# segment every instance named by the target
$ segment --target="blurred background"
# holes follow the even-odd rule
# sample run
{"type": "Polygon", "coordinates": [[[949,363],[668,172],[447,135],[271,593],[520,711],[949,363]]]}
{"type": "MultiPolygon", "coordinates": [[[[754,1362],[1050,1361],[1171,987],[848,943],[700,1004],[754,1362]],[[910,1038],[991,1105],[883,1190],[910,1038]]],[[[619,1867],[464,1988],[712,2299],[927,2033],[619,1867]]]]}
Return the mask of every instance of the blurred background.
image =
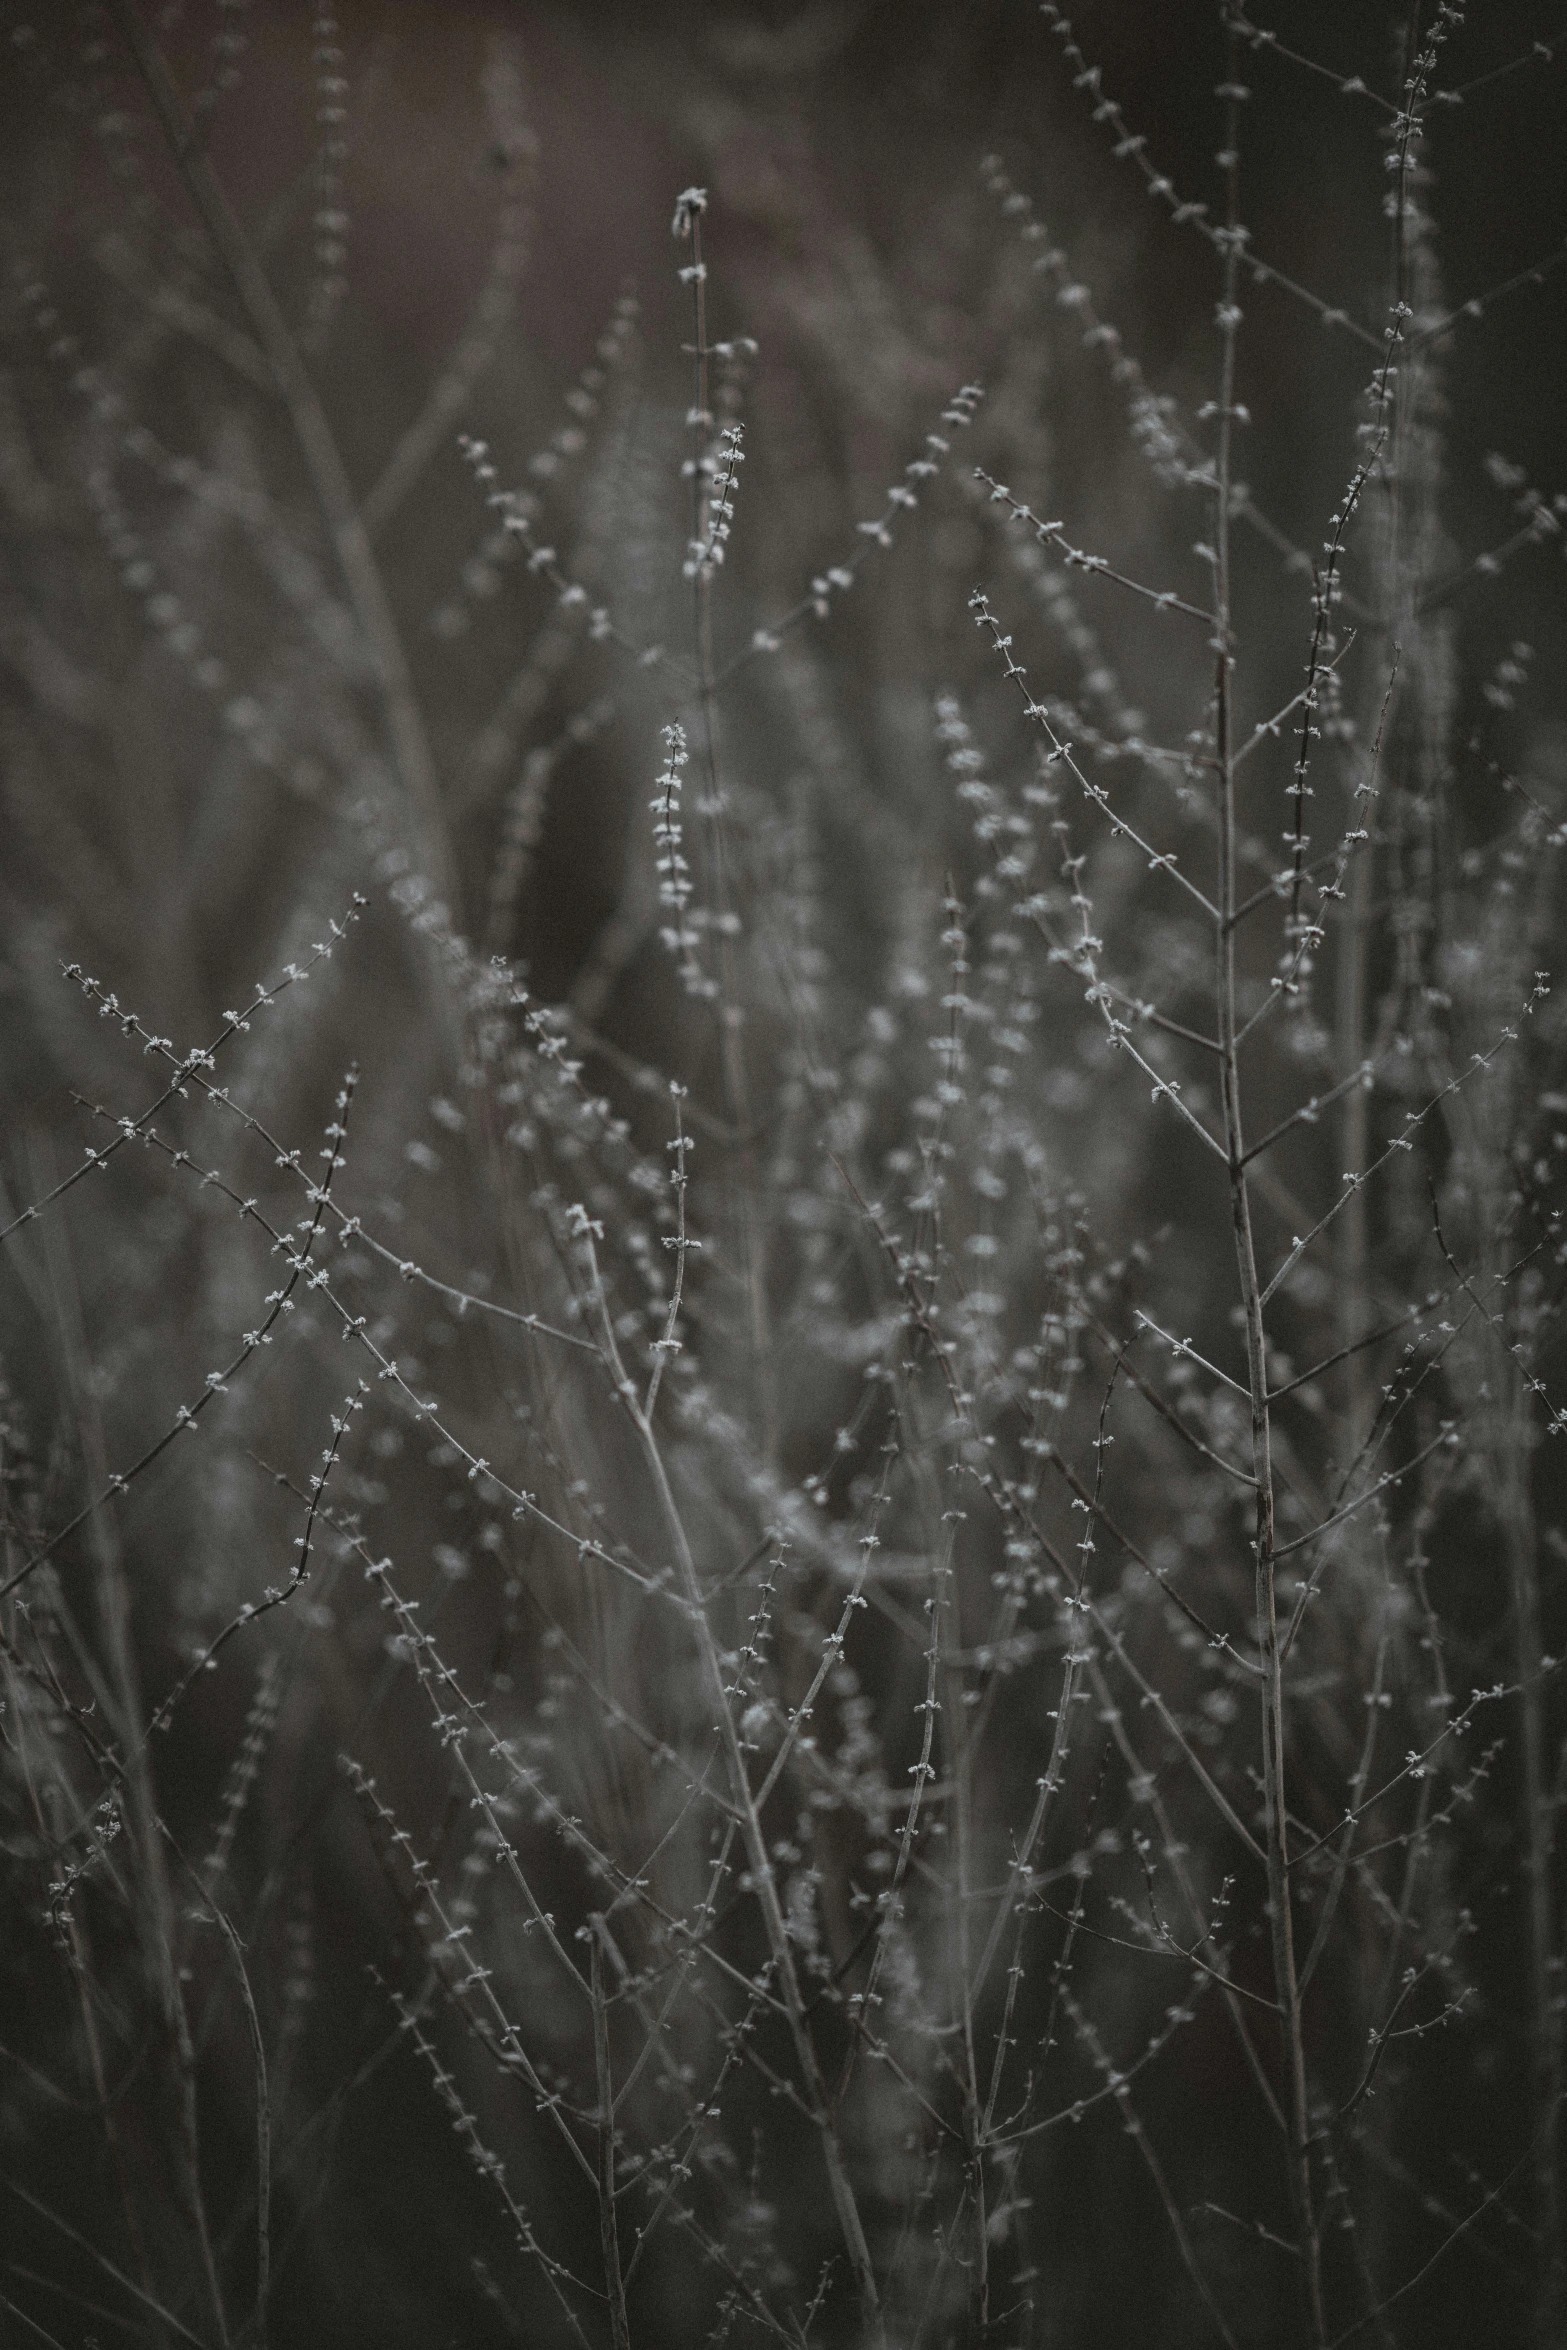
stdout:
{"type": "MultiPolygon", "coordinates": [[[[1017,710],[968,608],[982,583],[1083,742],[1182,744],[1207,722],[1210,679],[1166,622],[1039,559],[972,483],[981,467],[1136,579],[1207,595],[1200,507],[1181,486],[1178,429],[1213,394],[1215,259],[1172,224],[1025,0],[750,5],[144,5],[140,19],[260,260],[340,462],[387,626],[379,652],[343,579],[292,417],[168,147],[120,12],[62,2],[0,12],[0,1222],[68,1183],[1,1270],[7,1532],[14,1562],[70,1524],[109,1473],[159,1442],[278,1278],[248,1199],[282,1225],[304,1209],[271,1140],[313,1159],[353,1067],[342,1196],[381,1254],[344,1249],[352,1310],[467,1431],[467,1456],[371,1409],[332,1471],[338,1506],[440,1611],[447,1651],[534,1729],[587,1700],[560,1683],[471,1462],[512,1448],[568,1524],[636,1531],[635,1480],[587,1377],[466,1316],[488,1291],[547,1316],[566,1313],[562,1200],[615,1218],[666,1163],[668,1078],[688,1086],[713,1280],[697,1285],[702,1396],[744,1421],[755,1452],[687,1473],[712,1541],[745,1550],[807,1491],[859,1391],[855,1334],[877,1308],[877,1266],[828,1240],[821,1139],[867,1171],[907,1143],[929,1054],[875,1022],[943,984],[943,900],[973,902],[987,863],[956,790],[946,696],[997,746],[1017,710]],[[732,887],[745,939],[742,1062],[660,942],[650,812],[673,719],[696,738],[701,697],[684,565],[690,526],[692,296],[674,210],[704,189],[711,405],[745,427],[732,536],[711,592],[727,823],[702,835],[699,894],[732,887]],[[128,1147],[83,1181],[80,1161],[166,1082],[150,1038],[208,1041],[292,964],[309,973],[225,1045],[221,1076],[251,1124],[172,1102],[159,1128],[233,1195],[186,1182],[157,1150],[128,1147]],[[776,1352],[758,1346],[753,1115],[775,1236],[776,1352]]],[[[553,2299],[504,2279],[509,2242],[406,2035],[389,2029],[388,1985],[414,1999],[412,1908],[336,1764],[348,1749],[400,1819],[460,1877],[460,1802],[340,1526],[309,1589],[187,1693],[128,1798],[120,1850],[140,1853],[112,1899],[91,1878],[93,1771],[57,1726],[58,1784],[8,1747],[10,1908],[0,1965],[15,2339],[193,2338],[145,2315],[133,2280],[220,2339],[190,2281],[193,2192],[211,2203],[208,2273],[250,2280],[251,2025],[157,1815],[253,1950],[280,2142],[270,2340],[347,2346],[566,2339],[553,2299]]],[[[1526,772],[1543,804],[1567,781],[1566,634],[1554,537],[1532,519],[1563,481],[1559,30],[1531,1],[1473,16],[1425,145],[1425,319],[1547,265],[1452,333],[1423,381],[1432,456],[1421,509],[1423,644],[1443,646],[1441,871],[1420,886],[1482,980],[1526,984],[1559,932],[1543,880],[1522,914],[1452,912],[1518,805],[1498,776],[1526,772]]],[[[1263,20],[1332,73],[1246,54],[1242,213],[1276,276],[1247,291],[1241,454],[1257,526],[1237,530],[1243,722],[1263,720],[1298,690],[1313,552],[1355,461],[1366,341],[1323,321],[1293,280],[1374,336],[1387,314],[1386,123],[1341,85],[1396,88],[1410,12],[1361,0],[1276,1],[1263,20]]],[[[60,1685],[92,1700],[123,1745],[244,1603],[287,1581],[304,1493],[356,1377],[327,1305],[304,1294],[262,1375],[84,1524],[32,1585],[60,1685]]],[[[1028,996],[1047,1250],[1090,1211],[1108,1298],[1139,1243],[1181,1328],[1231,1341],[1223,1217],[1141,1086],[1120,1087],[1078,989],[1028,996]]],[[[1019,2234],[1017,2309],[966,2333],[932,2286],[929,2340],[1174,2344],[1215,2338],[1114,2120],[1072,2138],[1019,2234]]],[[[1498,1906],[1481,1965],[1489,2016],[1458,2085],[1412,2075],[1365,2228],[1379,2275],[1412,2266],[1517,2151],[1509,2117],[1530,2070],[1506,1762],[1474,1880],[1498,1906]],[[1441,2175],[1415,2179],[1409,2141],[1437,2138],[1441,2175]]],[[[1228,69],[1219,11],[1087,0],[1073,34],[1166,175],[1213,205],[1228,69]]],[[[1287,2338],[1248,2183],[1269,2141],[1211,2015],[1181,2040],[1148,2110],[1178,2145],[1182,2209],[1238,2204],[1221,2250],[1249,2341],[1287,2338]]],[[[1538,2243],[1526,2193],[1383,2338],[1523,2340],[1538,2243]]],[[[1095,869],[1127,978],[1191,984],[1193,938],[1113,856],[1095,869]]],[[[1482,1654],[1506,1625],[1498,1542],[1451,1570],[1453,1618],[1482,1654]]],[[[647,2284],[638,2342],[719,2337],[674,2263],[647,2284]]],[[[486,2124],[549,2206],[549,2150],[509,2087],[486,2124]]],[[[898,1753],[917,1692],[901,1664],[860,1666],[876,1736],[898,1753]]],[[[1289,744],[1257,762],[1253,882],[1275,863],[1289,744]]],[[[996,1767],[996,1846],[1049,1737],[1021,1710],[1013,1761],[996,1767]]],[[[1019,1314],[1077,1276],[1021,1239],[1005,1283],[1019,1314]]],[[[1188,1511],[1174,1557],[1230,1588],[1205,1503],[1188,1511]]],[[[802,2303],[831,2247],[821,2214],[791,2215],[802,2303]]],[[[631,1677],[657,1677],[628,1625],[597,1629],[631,1677]]],[[[1162,1507],[1158,1448],[1137,1456],[1130,1509],[1162,1507]]],[[[558,1557],[536,1564],[559,1622],[581,1603],[558,1557]]],[[[1145,1994],[1106,1973],[1105,2011],[1142,2027],[1145,1994]]],[[[627,1209],[619,1279],[658,1250],[627,1209]]],[[[619,1816],[584,1762],[584,1815],[619,1816]]],[[[593,2227],[550,2206],[571,2258],[593,2227]]],[[[558,1854],[562,1917],[587,1913],[558,1854]]]]}

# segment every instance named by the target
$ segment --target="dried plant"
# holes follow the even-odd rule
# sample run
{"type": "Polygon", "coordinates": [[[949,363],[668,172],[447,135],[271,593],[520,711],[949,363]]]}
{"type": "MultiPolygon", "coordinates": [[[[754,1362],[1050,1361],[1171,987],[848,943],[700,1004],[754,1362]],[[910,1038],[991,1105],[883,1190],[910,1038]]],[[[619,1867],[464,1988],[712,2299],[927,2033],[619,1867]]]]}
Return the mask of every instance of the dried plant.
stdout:
{"type": "Polygon", "coordinates": [[[889,258],[775,98],[853,51],[853,10],[712,28],[706,52],[618,35],[701,180],[675,196],[666,284],[615,290],[549,379],[539,327],[578,253],[550,199],[561,19],[422,27],[429,99],[356,12],[106,7],[11,25],[16,91],[65,103],[14,185],[0,425],[11,1059],[1,1444],[7,2279],[18,2340],[261,2343],[1330,2344],[1563,2339],[1562,1489],[1567,1047],[1551,974],[1567,828],[1553,666],[1564,495],[1492,441],[1514,313],[1549,331],[1563,251],[1490,252],[1476,293],[1445,289],[1446,125],[1506,144],[1509,105],[1559,110],[1556,54],[1448,1],[1364,11],[1318,55],[1232,0],[1182,19],[1216,93],[1176,157],[1115,87],[1116,12],[1000,11],[1043,74],[1091,197],[1009,125],[906,195],[889,258]],[[378,380],[419,253],[395,232],[400,106],[469,177],[406,218],[489,238],[451,348],[378,380]],[[1338,240],[1247,189],[1299,120],[1367,141],[1338,240]],[[1148,258],[1193,298],[1163,358],[1148,258]]]}

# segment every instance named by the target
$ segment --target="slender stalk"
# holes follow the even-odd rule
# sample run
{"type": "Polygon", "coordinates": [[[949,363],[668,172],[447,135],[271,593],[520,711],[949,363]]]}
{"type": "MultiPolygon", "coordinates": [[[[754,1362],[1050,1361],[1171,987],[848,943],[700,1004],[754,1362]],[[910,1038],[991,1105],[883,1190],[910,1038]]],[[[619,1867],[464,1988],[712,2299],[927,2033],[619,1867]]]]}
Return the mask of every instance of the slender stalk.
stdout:
{"type": "Polygon", "coordinates": [[[869,2248],[833,2118],[832,2103],[809,2026],[807,2008],[777,1890],[777,1884],[694,1557],[657,1436],[621,1356],[609,1312],[592,1239],[587,1240],[594,1298],[599,1310],[606,1357],[619,1396],[635,1430],[673,1548],[679,1587],[695,1642],[713,1722],[719,1734],[729,1786],[781,1996],[811,2110],[819,2130],[833,2203],[866,2315],[880,2334],[879,2295],[869,2248]]]}
{"type": "Polygon", "coordinates": [[[242,2337],[247,2350],[266,2350],[271,2259],[271,2104],[262,2031],[238,1933],[217,1902],[206,1895],[198,1877],[186,1865],[188,1874],[224,1939],[232,1959],[252,2053],[256,2088],[256,2280],[254,2306],[242,2337]]]}
{"type": "Polygon", "coordinates": [[[690,240],[694,333],[694,378],[691,530],[694,646],[701,720],[700,735],[718,936],[720,1057],[727,1118],[740,1138],[739,1240],[750,1321],[751,1357],[757,1384],[764,1462],[775,1466],[778,1452],[778,1415],[764,1234],[758,1230],[752,1204],[760,1196],[750,1086],[743,1041],[745,1015],[737,984],[736,955],[729,914],[722,792],[718,756],[717,672],[714,651],[711,554],[723,554],[718,529],[725,519],[712,513],[713,470],[710,365],[701,224],[706,194],[692,189],[676,211],[677,231],[690,240]]]}
{"type": "Polygon", "coordinates": [[[432,893],[456,912],[456,880],[432,757],[395,617],[334,433],[258,256],[184,108],[163,53],[144,23],[134,0],[108,0],[108,8],[135,62],[183,180],[251,324],[289,418],[375,676],[394,766],[401,786],[409,846],[432,893]]]}
{"type": "Polygon", "coordinates": [[[973,1736],[965,1709],[962,1674],[949,1658],[961,1648],[961,1623],[954,1572],[956,1526],[948,1524],[931,1591],[931,1655],[927,1706],[932,1705],[939,1686],[943,1735],[952,1790],[949,1818],[954,1864],[954,1976],[959,1999],[962,2052],[961,2087],[970,2194],[973,2203],[972,2302],[980,2340],[986,2340],[991,2318],[991,2286],[986,2181],[990,2111],[981,2092],[976,2033],[976,1997],[970,1913],[974,1898],[973,1736]]]}
{"type": "MultiPolygon", "coordinates": [[[[1373,1424],[1377,1401],[1377,1351],[1367,1343],[1376,1321],[1372,1291],[1369,1187],[1357,1183],[1346,1200],[1334,1241],[1334,1307],[1341,1362],[1337,1384],[1346,1453],[1373,1424]]],[[[1368,481],[1367,568],[1375,611],[1401,648],[1411,600],[1401,578],[1404,429],[1408,406],[1403,376],[1384,365],[1375,379],[1379,454],[1368,481]]],[[[1381,861],[1372,801],[1366,801],[1368,837],[1351,864],[1336,945],[1334,1020],[1337,1067],[1345,1075],[1368,1059],[1373,915],[1381,861]]],[[[1408,274],[1408,138],[1400,141],[1386,284],[1387,308],[1396,333],[1401,325],[1408,274]]],[[[1372,2276],[1383,2273],[1392,2225],[1385,2169],[1362,2155],[1366,2186],[1359,2237],[1372,2276]]],[[[1343,1098],[1339,1122],[1340,1168],[1360,1172],[1372,1159],[1370,1089],[1352,1085],[1343,1098]]],[[[1366,674],[1353,758],[1363,758],[1375,723],[1377,744],[1393,745],[1401,697],[1396,670],[1377,720],[1378,662],[1366,674]]],[[[1371,1579],[1367,1529],[1352,1535],[1341,1569],[1369,1593],[1371,1579]]],[[[1412,20],[1402,28],[1392,59],[1400,87],[1407,81],[1415,44],[1412,20]]],[[[1368,2110],[1362,2127],[1382,2142],[1392,2125],[1392,2106],[1385,2098],[1368,2110]]],[[[1375,1980],[1367,1984],[1362,2027],[1372,2033],[1386,2004],[1376,2004],[1375,1980]]]]}
{"type": "MultiPolygon", "coordinates": [[[[112,1729],[123,1760],[120,1782],[132,1861],[128,1871],[137,1952],[161,2061],[158,2085],[159,2127],[164,2130],[175,2192],[191,2237],[212,2337],[225,2350],[231,2340],[204,2197],[196,2099],[196,2060],[178,1970],[178,1931],[164,1854],[164,1826],[159,1814],[149,1754],[140,1734],[144,1708],[123,1556],[107,1514],[99,1509],[90,1518],[95,1610],[112,1729]]],[[[87,1374],[87,1337],[75,1264],[63,1218],[45,1226],[54,1315],[69,1389],[76,1404],[83,1457],[92,1487],[102,1491],[108,1480],[108,1455],[92,1383],[87,1374]]],[[[54,1166],[40,1159],[38,1174],[51,1180],[54,1166]]]]}
{"type": "Polygon", "coordinates": [[[616,2215],[614,2099],[600,1935],[595,1931],[590,1944],[590,1971],[597,2094],[597,2148],[600,2234],[614,2350],[630,2350],[631,2339],[616,2215]]]}
{"type": "MultiPolygon", "coordinates": [[[[1262,1719],[1269,1921],[1275,1990],[1284,2040],[1290,2188],[1312,2335],[1319,2347],[1328,2341],[1309,2149],[1310,2128],[1300,1993],[1294,1947],[1289,1883],[1283,1669],[1275,1578],[1275,1506],[1265,1330],[1248,1189],[1239,1068],[1236,956],[1236,789],[1233,696],[1236,653],[1232,617],[1230,530],[1238,304],[1238,105],[1229,97],[1222,165],[1225,174],[1226,212],[1219,319],[1221,354],[1214,476],[1215,504],[1214,539],[1215,766],[1218,782],[1217,1016],[1223,1125],[1236,1263],[1244,1315],[1251,1430],[1251,1465],[1256,1487],[1254,1546],[1257,1642],[1262,1664],[1262,1719]]],[[[1232,35],[1229,84],[1234,85],[1235,55],[1232,35]]]]}
{"type": "MultiPolygon", "coordinates": [[[[1478,1312],[1482,1364],[1488,1357],[1495,1367],[1475,1383],[1472,1408],[1480,1422],[1490,1495],[1506,1561],[1521,1738],[1520,1828],[1526,1874],[1531,2061],[1536,2128],[1529,2148],[1540,2250],[1535,2286],[1532,2335],[1537,2350],[1555,2350],[1567,2319],[1567,2263],[1563,2260],[1560,2150],[1564,2060],[1555,1882],[1552,1774],[1548,1755],[1547,1671],[1533,1484],[1534,1405],[1520,1365],[1524,1347],[1511,1336],[1506,1304],[1494,1312],[1483,1300],[1506,1295],[1507,1160],[1489,1141],[1492,1121],[1471,1121],[1462,1173],[1483,1236],[1484,1287],[1461,1273],[1437,1222],[1438,1244],[1478,1312]]],[[[1494,1120],[1497,1132],[1515,1131],[1516,1116],[1494,1120]]]]}
{"type": "Polygon", "coordinates": [[[1509,1360],[1500,1372],[1504,1398],[1495,1418],[1497,1501],[1506,1550],[1522,1734],[1522,1785],[1520,1793],[1527,1875],[1532,2059],[1537,2127],[1532,2146],[1536,2216],[1542,2239],[1534,2312],[1534,2340],[1538,2350],[1560,2344],[1567,2307],[1567,2276],[1564,2271],[1559,2150],[1563,2093],[1563,2039],[1556,1943],[1550,1773],[1547,1761],[1544,1650],[1539,1571],[1531,1495],[1529,1408],[1514,1364],[1509,1360]]]}

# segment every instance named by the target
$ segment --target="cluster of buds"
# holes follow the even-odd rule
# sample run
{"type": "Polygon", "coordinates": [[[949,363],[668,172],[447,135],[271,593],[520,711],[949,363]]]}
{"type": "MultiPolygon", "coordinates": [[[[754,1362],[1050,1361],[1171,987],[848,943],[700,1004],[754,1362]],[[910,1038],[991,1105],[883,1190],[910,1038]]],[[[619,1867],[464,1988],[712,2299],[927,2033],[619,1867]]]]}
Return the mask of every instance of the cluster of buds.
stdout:
{"type": "Polygon", "coordinates": [[[700,461],[710,484],[703,501],[703,522],[700,536],[692,538],[683,570],[687,580],[704,581],[722,564],[734,512],[734,495],[738,466],[744,462],[742,425],[733,422],[722,429],[716,451],[700,461]]]}

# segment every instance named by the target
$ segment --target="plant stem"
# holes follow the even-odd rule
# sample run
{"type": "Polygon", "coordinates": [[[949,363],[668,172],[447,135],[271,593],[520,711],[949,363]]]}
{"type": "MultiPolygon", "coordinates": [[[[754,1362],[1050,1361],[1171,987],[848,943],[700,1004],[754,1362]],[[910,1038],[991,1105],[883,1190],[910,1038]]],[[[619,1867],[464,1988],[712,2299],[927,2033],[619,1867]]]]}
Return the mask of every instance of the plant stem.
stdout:
{"type": "Polygon", "coordinates": [[[614,2350],[630,2350],[631,2340],[623,2271],[619,2249],[615,2194],[615,2150],[613,2092],[606,2000],[603,1983],[603,1958],[598,1931],[594,1932],[590,1945],[591,1994],[593,2007],[595,2073],[597,2086],[597,2138],[600,2234],[614,2350]]]}
{"type": "Polygon", "coordinates": [[[456,881],[436,774],[395,616],[332,429],[261,262],[185,112],[166,60],[132,0],[108,0],[109,11],[134,59],[183,180],[251,324],[289,418],[375,678],[394,766],[401,786],[408,845],[433,894],[457,916],[456,881]]]}
{"type": "Polygon", "coordinates": [[[866,2315],[880,2338],[880,2302],[870,2252],[834,2122],[831,2099],[812,2036],[770,1856],[692,1550],[657,1437],[619,1352],[596,1258],[589,1244],[594,1297],[600,1312],[607,1361],[617,1391],[636,1432],[672,1544],[680,1590],[696,1644],[712,1718],[723,1749],[732,1802],[738,1815],[754,1893],[760,1908],[773,1965],[810,2105],[819,2129],[833,2203],[866,2315]]]}
{"type": "Polygon", "coordinates": [[[1224,152],[1227,221],[1219,314],[1221,356],[1214,480],[1215,494],[1215,763],[1218,780],[1218,898],[1216,991],[1224,1136],[1235,1253],[1244,1316],[1256,1506],[1254,1540],[1257,1641],[1262,1663],[1262,1717],[1268,1899],[1274,1982],[1285,2046],[1290,2187],[1312,2334],[1319,2347],[1328,2341],[1309,2151],[1309,2116],[1302,2027],[1302,2005],[1295,1959],[1288,1870],[1283,1677],[1275,1577],[1275,1511],[1265,1332],[1246,1171],[1239,1068],[1236,974],[1236,794],[1233,707],[1234,644],[1231,611],[1230,511],[1239,253],[1237,104],[1228,100],[1224,152]]]}
{"type": "MultiPolygon", "coordinates": [[[[767,1281],[765,1237],[751,1206],[760,1196],[749,1079],[743,1043],[745,1013],[738,991],[734,939],[730,928],[722,795],[718,759],[717,673],[714,653],[711,563],[698,558],[693,579],[695,651],[714,901],[718,922],[720,1056],[727,1117],[740,1138],[741,1188],[738,1235],[750,1318],[751,1357],[757,1386],[763,1460],[775,1469],[778,1452],[778,1415],[767,1281]]],[[[714,418],[710,409],[711,385],[700,205],[688,213],[693,275],[695,394],[693,409],[692,549],[708,546],[714,537],[711,504],[714,418]]]]}

